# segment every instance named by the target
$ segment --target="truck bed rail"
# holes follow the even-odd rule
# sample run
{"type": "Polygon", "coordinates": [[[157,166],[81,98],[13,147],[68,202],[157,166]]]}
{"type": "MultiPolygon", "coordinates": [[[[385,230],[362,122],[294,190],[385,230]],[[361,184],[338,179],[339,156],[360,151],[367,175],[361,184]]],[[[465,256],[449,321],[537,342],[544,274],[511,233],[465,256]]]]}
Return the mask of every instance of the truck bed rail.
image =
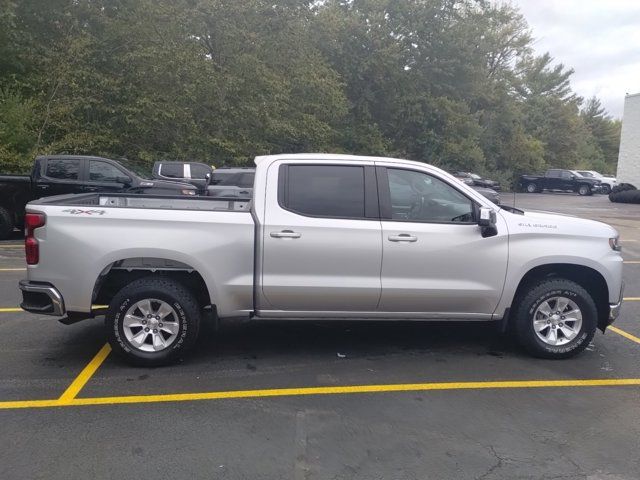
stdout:
{"type": "Polygon", "coordinates": [[[251,199],[227,198],[217,197],[213,198],[203,197],[170,196],[154,195],[139,195],[124,193],[92,193],[47,197],[31,202],[31,205],[84,206],[93,206],[123,208],[176,210],[223,211],[250,211],[251,199]]]}

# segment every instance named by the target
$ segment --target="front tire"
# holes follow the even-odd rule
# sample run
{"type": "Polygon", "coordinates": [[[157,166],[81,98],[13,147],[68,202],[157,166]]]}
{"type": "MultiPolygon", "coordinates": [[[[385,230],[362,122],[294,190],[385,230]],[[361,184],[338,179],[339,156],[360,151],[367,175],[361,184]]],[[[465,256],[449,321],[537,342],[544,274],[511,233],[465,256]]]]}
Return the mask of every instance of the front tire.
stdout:
{"type": "Polygon", "coordinates": [[[609,195],[607,194],[611,193],[611,188],[610,186],[605,184],[605,185],[602,186],[601,192],[606,195],[609,195]]]}
{"type": "Polygon", "coordinates": [[[136,280],[122,288],[111,301],[105,320],[108,339],[114,351],[132,365],[151,367],[168,364],[176,361],[192,349],[197,339],[201,322],[201,314],[198,302],[192,293],[181,284],[171,279],[155,276],[151,276],[136,280]]]}
{"type": "Polygon", "coordinates": [[[528,193],[534,193],[538,192],[538,188],[536,184],[534,183],[529,183],[528,185],[527,183],[526,189],[528,193]]]}
{"type": "Polygon", "coordinates": [[[533,356],[548,359],[563,359],[572,357],[583,351],[594,337],[597,325],[597,308],[591,295],[581,286],[570,280],[556,278],[543,280],[532,285],[519,299],[514,320],[515,332],[519,343],[533,356]]]}
{"type": "Polygon", "coordinates": [[[586,185],[580,185],[578,189],[578,194],[582,196],[591,195],[592,193],[590,187],[586,185]]]}

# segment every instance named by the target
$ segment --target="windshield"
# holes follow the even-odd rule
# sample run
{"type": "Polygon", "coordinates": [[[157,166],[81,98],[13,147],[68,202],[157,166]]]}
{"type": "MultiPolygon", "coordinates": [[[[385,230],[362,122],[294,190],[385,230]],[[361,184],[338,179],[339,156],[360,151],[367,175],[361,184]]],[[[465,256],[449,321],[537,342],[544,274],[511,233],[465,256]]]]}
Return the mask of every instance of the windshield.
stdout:
{"type": "Polygon", "coordinates": [[[473,179],[478,180],[482,178],[479,175],[471,173],[470,175],[473,179]]]}
{"type": "Polygon", "coordinates": [[[582,176],[585,177],[592,178],[596,177],[590,172],[586,171],[579,171],[575,173],[577,173],[582,176]]]}

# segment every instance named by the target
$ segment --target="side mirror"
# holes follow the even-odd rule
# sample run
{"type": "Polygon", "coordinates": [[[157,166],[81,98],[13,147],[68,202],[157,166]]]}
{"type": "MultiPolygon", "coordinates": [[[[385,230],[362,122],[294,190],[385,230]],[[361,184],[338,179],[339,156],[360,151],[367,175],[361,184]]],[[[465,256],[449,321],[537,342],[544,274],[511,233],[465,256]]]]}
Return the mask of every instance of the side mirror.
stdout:
{"type": "Polygon", "coordinates": [[[131,178],[127,176],[119,176],[121,177],[117,177],[116,180],[117,182],[126,185],[124,186],[129,186],[132,182],[131,178]]]}
{"type": "Polygon", "coordinates": [[[497,234],[497,229],[496,224],[497,220],[496,213],[493,209],[486,207],[480,207],[479,209],[478,224],[481,228],[482,236],[485,237],[493,236],[497,234]]]}
{"type": "Polygon", "coordinates": [[[205,185],[208,186],[210,185],[212,177],[212,174],[210,173],[206,173],[205,176],[205,185]]]}

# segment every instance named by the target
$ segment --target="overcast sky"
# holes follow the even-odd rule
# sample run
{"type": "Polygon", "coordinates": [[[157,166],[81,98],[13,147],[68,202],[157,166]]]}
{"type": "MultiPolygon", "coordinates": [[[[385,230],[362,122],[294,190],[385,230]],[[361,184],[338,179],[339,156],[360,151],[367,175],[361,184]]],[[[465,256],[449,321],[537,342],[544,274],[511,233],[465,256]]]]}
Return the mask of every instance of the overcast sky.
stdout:
{"type": "Polygon", "coordinates": [[[586,98],[595,95],[599,97],[610,115],[621,119],[625,93],[640,93],[640,0],[511,0],[510,2],[520,9],[530,26],[535,38],[535,51],[540,54],[549,51],[556,61],[574,69],[572,84],[574,91],[586,98]]]}

